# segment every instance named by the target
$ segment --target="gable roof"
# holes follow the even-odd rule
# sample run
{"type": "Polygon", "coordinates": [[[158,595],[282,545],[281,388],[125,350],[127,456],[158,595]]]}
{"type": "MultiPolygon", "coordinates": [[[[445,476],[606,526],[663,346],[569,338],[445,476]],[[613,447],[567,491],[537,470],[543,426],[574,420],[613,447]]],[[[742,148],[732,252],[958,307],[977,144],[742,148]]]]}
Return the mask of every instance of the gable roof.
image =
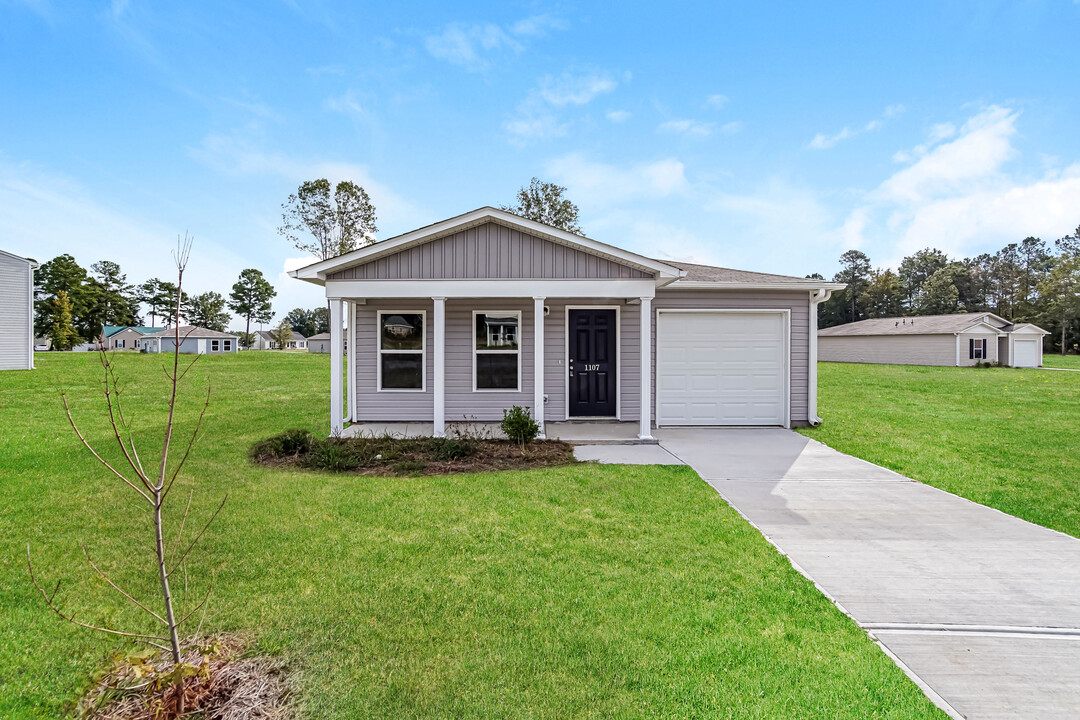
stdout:
{"type": "Polygon", "coordinates": [[[132,330],[144,335],[156,333],[163,329],[162,327],[139,326],[104,326],[102,332],[103,337],[107,338],[126,330],[132,330]]]}
{"type": "MultiPolygon", "coordinates": [[[[195,326],[180,326],[179,331],[181,342],[189,338],[233,339],[237,339],[237,336],[229,333],[221,332],[195,326]]],[[[177,328],[165,328],[160,329],[156,332],[147,334],[148,337],[174,337],[176,332],[177,328]]]]}
{"type": "Polygon", "coordinates": [[[961,313],[942,315],[880,318],[870,319],[823,329],[818,332],[819,337],[839,337],[873,335],[915,335],[938,334],[957,334],[969,331],[974,331],[981,326],[992,332],[1012,332],[1017,326],[989,311],[981,313],[961,313]]]}
{"type": "MultiPolygon", "coordinates": [[[[267,340],[272,340],[271,331],[263,330],[259,330],[252,334],[267,340]]],[[[290,340],[291,341],[307,340],[308,339],[301,334],[293,330],[290,340]]]]}
{"type": "Polygon", "coordinates": [[[312,336],[306,339],[309,341],[317,340],[318,341],[327,340],[331,340],[331,334],[327,332],[328,333],[320,333],[312,336]]]}
{"type": "Polygon", "coordinates": [[[20,261],[24,262],[30,265],[32,269],[36,269],[40,266],[35,260],[16,255],[16,254],[2,250],[0,250],[0,255],[1,255],[20,261]]]}
{"type": "Polygon", "coordinates": [[[327,274],[374,261],[379,258],[489,222],[517,229],[537,237],[654,274],[657,278],[670,282],[683,274],[680,269],[668,263],[650,258],[604,243],[488,206],[393,237],[366,246],[337,257],[317,262],[289,272],[290,276],[324,286],[327,274]]]}

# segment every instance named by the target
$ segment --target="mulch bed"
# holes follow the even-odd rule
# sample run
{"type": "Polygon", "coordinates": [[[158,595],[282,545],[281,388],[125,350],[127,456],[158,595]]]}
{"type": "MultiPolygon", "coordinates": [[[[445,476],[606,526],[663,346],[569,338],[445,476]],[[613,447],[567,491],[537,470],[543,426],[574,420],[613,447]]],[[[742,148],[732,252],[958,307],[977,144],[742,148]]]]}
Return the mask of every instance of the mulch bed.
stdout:
{"type": "Polygon", "coordinates": [[[297,449],[288,446],[284,451],[274,442],[275,438],[256,444],[250,455],[253,462],[267,466],[304,468],[368,476],[405,476],[468,473],[561,466],[576,463],[571,445],[558,440],[536,440],[523,447],[511,441],[495,439],[471,439],[401,438],[384,436],[330,439],[312,439],[312,447],[297,449]]]}

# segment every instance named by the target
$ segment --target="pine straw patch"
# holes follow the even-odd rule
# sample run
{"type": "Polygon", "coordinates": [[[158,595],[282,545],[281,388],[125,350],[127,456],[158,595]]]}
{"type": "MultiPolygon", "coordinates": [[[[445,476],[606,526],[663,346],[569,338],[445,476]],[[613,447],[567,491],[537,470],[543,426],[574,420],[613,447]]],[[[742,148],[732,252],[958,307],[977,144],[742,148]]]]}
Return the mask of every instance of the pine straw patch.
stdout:
{"type": "MultiPolygon", "coordinates": [[[[180,717],[204,720],[289,720],[293,717],[291,678],[281,663],[267,657],[242,657],[248,642],[243,638],[231,635],[218,635],[197,642],[183,657],[183,662],[200,668],[201,672],[184,680],[185,713],[180,717]]],[[[159,652],[145,659],[138,654],[120,658],[78,705],[79,717],[89,720],[160,720],[175,717],[168,709],[174,707],[172,687],[154,688],[154,675],[167,673],[172,667],[171,659],[159,652]]]]}
{"type": "Polygon", "coordinates": [[[508,440],[468,437],[428,438],[407,438],[384,436],[322,439],[300,430],[292,430],[262,441],[253,446],[249,454],[252,461],[258,464],[279,467],[296,467],[369,476],[403,476],[485,472],[560,466],[575,463],[572,446],[560,440],[537,440],[522,446],[508,440]]]}

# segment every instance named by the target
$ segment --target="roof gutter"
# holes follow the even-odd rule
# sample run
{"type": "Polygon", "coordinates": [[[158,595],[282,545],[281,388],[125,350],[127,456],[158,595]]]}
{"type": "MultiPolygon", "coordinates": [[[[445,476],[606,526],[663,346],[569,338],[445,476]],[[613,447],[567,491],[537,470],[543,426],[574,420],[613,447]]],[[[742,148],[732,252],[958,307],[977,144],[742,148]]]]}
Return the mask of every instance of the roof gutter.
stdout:
{"type": "Polygon", "coordinates": [[[671,289],[685,290],[708,289],[745,289],[778,290],[821,292],[826,292],[831,296],[831,292],[844,289],[847,285],[842,283],[802,282],[777,282],[773,283],[765,282],[703,281],[683,281],[675,282],[668,286],[671,289]]]}

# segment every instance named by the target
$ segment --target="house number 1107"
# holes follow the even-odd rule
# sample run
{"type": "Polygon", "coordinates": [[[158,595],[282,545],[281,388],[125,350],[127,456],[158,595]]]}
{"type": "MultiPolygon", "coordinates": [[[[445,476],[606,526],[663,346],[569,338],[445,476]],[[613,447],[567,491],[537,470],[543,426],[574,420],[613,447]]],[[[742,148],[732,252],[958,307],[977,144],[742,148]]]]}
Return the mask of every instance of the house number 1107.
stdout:
{"type": "Polygon", "coordinates": [[[584,371],[598,371],[600,367],[599,364],[586,364],[584,367],[584,371]]]}

